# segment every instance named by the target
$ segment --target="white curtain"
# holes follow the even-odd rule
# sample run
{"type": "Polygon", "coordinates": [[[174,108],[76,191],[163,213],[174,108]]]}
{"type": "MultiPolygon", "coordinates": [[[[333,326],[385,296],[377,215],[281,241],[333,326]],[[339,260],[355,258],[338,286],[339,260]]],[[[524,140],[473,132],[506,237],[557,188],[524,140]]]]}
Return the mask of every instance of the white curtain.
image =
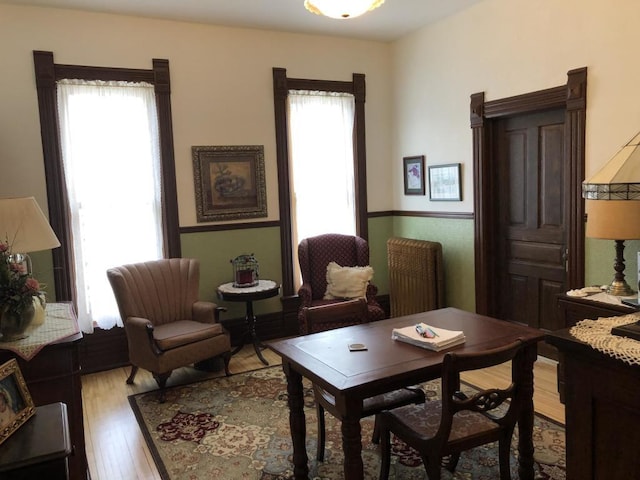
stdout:
{"type": "Polygon", "coordinates": [[[113,266],[162,258],[162,236],[159,139],[154,89],[152,85],[141,83],[63,80],[57,85],[63,165],[71,212],[79,324],[83,332],[92,332],[94,325],[106,329],[122,324],[111,288],[106,277],[106,270],[113,266]]]}
{"type": "MultiPolygon", "coordinates": [[[[355,110],[354,95],[341,93],[291,90],[288,96],[290,164],[293,249],[295,253],[294,268],[298,270],[297,246],[302,239],[324,233],[356,234],[355,192],[353,146],[353,134],[355,110]]],[[[299,272],[294,277],[299,283],[299,272]]]]}

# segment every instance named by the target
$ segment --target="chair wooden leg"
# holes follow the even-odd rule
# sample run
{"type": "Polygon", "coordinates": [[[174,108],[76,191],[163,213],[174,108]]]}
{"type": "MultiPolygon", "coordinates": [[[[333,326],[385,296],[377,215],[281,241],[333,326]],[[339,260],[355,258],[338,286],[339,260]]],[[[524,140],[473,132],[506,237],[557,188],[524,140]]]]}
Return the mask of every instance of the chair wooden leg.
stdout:
{"type": "Polygon", "coordinates": [[[326,434],[325,425],[325,421],[324,408],[318,403],[316,403],[317,423],[317,436],[318,434],[317,443],[317,450],[316,457],[318,462],[322,462],[324,461],[326,434]]]}
{"type": "Polygon", "coordinates": [[[378,417],[376,414],[374,422],[374,427],[371,442],[374,444],[379,444],[380,438],[380,431],[378,421],[378,417]]]}
{"type": "MultiPolygon", "coordinates": [[[[390,431],[386,428],[382,427],[379,431],[380,452],[381,458],[381,464],[380,469],[379,480],[388,480],[390,471],[390,456],[391,452],[390,437],[390,431]]],[[[378,421],[376,418],[376,424],[378,421]]]]}
{"type": "Polygon", "coordinates": [[[134,383],[134,379],[138,371],[138,367],[133,365],[132,366],[129,377],[127,378],[126,383],[128,384],[132,384],[134,383]]]}
{"type": "Polygon", "coordinates": [[[162,374],[155,374],[153,375],[159,387],[159,392],[158,397],[159,403],[165,403],[165,389],[166,383],[168,379],[172,372],[162,374]]]}
{"type": "Polygon", "coordinates": [[[223,355],[224,368],[226,377],[227,376],[230,376],[231,374],[229,370],[229,365],[231,357],[231,352],[228,352],[223,355]]]}
{"type": "Polygon", "coordinates": [[[421,455],[423,460],[428,480],[441,480],[441,459],[439,456],[435,456],[421,455]]]}
{"type": "Polygon", "coordinates": [[[499,441],[499,455],[500,477],[501,480],[511,480],[510,465],[510,454],[511,440],[512,434],[510,431],[506,436],[503,432],[503,437],[499,441]]]}

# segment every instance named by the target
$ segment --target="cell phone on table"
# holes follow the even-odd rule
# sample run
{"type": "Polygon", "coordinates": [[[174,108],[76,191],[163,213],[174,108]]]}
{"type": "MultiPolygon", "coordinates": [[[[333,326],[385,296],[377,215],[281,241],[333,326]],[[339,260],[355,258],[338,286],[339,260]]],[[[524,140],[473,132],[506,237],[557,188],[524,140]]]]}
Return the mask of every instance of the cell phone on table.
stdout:
{"type": "Polygon", "coordinates": [[[366,351],[367,349],[366,345],[365,345],[361,343],[351,343],[353,344],[349,344],[348,347],[350,351],[366,351]]]}

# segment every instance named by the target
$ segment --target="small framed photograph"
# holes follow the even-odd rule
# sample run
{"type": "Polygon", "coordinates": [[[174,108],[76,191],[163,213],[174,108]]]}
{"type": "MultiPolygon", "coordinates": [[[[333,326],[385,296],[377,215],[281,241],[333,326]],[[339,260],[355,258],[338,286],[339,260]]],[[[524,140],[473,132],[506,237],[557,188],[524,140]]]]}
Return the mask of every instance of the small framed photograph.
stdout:
{"type": "Polygon", "coordinates": [[[425,156],[412,156],[410,157],[404,157],[403,160],[404,188],[404,195],[425,195],[425,180],[424,176],[425,156]]]}
{"type": "Polygon", "coordinates": [[[236,220],[267,216],[264,153],[264,148],[261,144],[254,146],[192,146],[197,222],[236,220]]]}
{"type": "Polygon", "coordinates": [[[8,437],[27,421],[35,412],[35,407],[17,362],[14,358],[0,366],[0,444],[5,441],[8,437]]]}
{"type": "Polygon", "coordinates": [[[453,164],[437,165],[429,167],[429,192],[430,200],[437,201],[462,201],[462,195],[460,179],[461,163],[455,163],[453,164]]]}

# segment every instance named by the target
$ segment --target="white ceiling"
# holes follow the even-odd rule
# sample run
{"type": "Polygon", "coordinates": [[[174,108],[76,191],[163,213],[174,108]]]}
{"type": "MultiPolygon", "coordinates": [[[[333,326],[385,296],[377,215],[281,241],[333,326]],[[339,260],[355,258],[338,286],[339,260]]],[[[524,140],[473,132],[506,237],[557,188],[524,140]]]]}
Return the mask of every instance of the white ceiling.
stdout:
{"type": "Polygon", "coordinates": [[[0,3],[20,5],[33,5],[111,13],[222,25],[338,36],[383,41],[391,41],[428,24],[432,23],[477,3],[482,0],[386,0],[382,6],[360,17],[344,20],[337,20],[312,14],[305,9],[302,0],[0,0],[0,3]]]}

